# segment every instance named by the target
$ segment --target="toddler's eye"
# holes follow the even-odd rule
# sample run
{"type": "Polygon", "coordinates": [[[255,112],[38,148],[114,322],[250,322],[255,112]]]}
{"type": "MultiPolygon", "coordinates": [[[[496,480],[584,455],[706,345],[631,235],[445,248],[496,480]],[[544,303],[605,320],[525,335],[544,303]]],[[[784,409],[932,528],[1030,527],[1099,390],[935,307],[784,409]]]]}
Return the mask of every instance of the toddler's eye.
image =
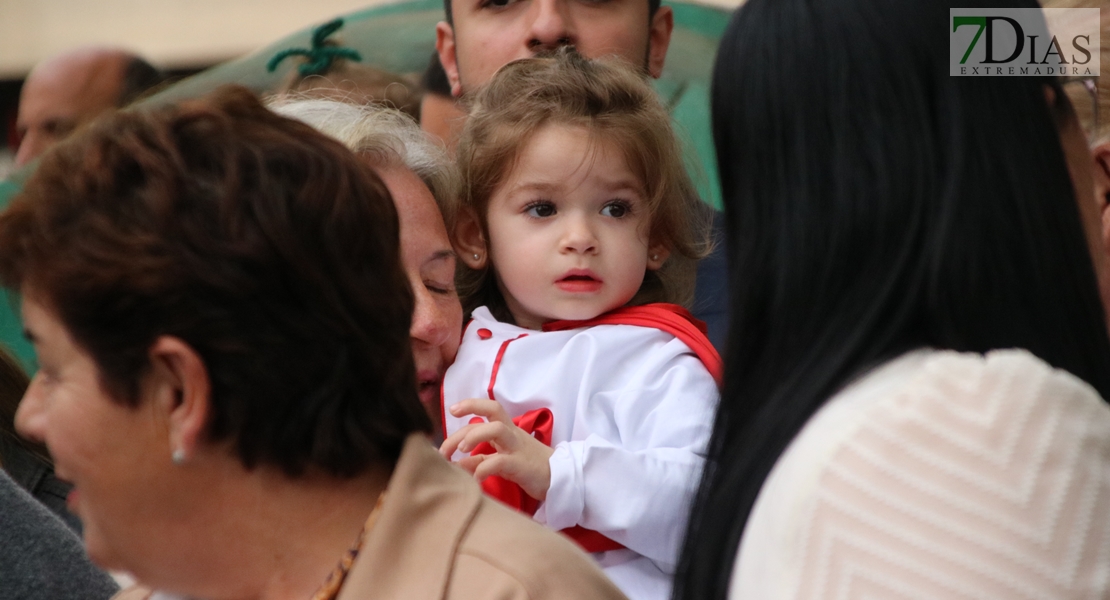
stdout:
{"type": "Polygon", "coordinates": [[[520,0],[485,0],[480,6],[483,8],[490,8],[497,9],[504,8],[515,2],[520,0]]]}
{"type": "Polygon", "coordinates": [[[608,203],[602,208],[601,213],[604,216],[619,218],[627,216],[631,211],[631,206],[626,201],[613,201],[608,203]]]}
{"type": "Polygon", "coordinates": [[[525,213],[531,217],[542,218],[553,216],[556,212],[555,206],[551,202],[541,201],[530,203],[525,209],[525,213]]]}

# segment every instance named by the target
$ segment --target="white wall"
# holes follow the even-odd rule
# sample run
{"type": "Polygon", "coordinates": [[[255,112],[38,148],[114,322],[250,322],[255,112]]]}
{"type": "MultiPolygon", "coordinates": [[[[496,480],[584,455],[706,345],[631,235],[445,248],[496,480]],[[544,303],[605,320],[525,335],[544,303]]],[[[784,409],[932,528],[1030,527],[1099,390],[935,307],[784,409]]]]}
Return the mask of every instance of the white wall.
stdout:
{"type": "Polygon", "coordinates": [[[225,60],[248,52],[304,27],[369,5],[380,4],[384,0],[0,0],[0,78],[20,79],[41,59],[75,46],[90,44],[117,45],[136,51],[161,68],[196,66],[225,60]]]}
{"type": "MultiPolygon", "coordinates": [[[[161,68],[190,67],[218,62],[241,55],[305,27],[357,9],[384,3],[391,0],[0,0],[0,79],[20,79],[40,60],[66,49],[85,44],[105,44],[121,46],[137,52],[161,68]]],[[[727,6],[737,6],[741,0],[698,0],[708,3],[727,6]]]]}

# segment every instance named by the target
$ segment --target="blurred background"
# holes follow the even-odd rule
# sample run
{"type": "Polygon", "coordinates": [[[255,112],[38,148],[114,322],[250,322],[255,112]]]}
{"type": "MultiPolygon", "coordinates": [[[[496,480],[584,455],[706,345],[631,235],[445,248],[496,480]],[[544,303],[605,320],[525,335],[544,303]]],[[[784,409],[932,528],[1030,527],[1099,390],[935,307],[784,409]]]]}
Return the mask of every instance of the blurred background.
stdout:
{"type": "MultiPolygon", "coordinates": [[[[73,47],[92,44],[117,46],[137,53],[174,77],[180,78],[252,52],[289,34],[339,15],[374,6],[393,3],[377,0],[0,0],[0,180],[11,171],[17,139],[14,124],[20,89],[27,74],[38,61],[73,47]]],[[[705,4],[727,7],[738,5],[741,0],[704,0],[705,4]]]]}

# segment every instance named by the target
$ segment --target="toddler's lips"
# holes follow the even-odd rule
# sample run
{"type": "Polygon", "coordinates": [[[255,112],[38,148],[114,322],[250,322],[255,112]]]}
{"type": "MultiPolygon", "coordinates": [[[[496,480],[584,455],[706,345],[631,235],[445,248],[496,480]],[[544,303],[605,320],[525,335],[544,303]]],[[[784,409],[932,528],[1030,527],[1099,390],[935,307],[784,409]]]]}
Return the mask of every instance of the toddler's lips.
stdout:
{"type": "Polygon", "coordinates": [[[602,286],[602,281],[592,272],[588,270],[575,269],[564,274],[565,275],[555,282],[557,287],[564,291],[578,293],[586,293],[599,291],[602,286]]]}

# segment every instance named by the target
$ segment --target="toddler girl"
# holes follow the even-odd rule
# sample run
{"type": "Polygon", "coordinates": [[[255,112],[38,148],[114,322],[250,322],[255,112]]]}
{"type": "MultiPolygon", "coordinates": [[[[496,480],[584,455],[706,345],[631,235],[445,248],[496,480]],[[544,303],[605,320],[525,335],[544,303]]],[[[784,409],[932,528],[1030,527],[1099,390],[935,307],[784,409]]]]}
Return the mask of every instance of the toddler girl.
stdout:
{"type": "Polygon", "coordinates": [[[563,531],[596,556],[610,577],[632,598],[667,598],[692,495],[698,481],[715,411],[720,360],[697,323],[679,304],[691,298],[695,263],[707,250],[707,213],[687,177],[667,113],[641,76],[616,64],[589,61],[564,50],[554,58],[527,59],[506,65],[477,97],[457,149],[466,184],[456,234],[463,268],[458,280],[465,310],[472,314],[455,363],[446,373],[443,386],[445,440],[440,450],[483,481],[487,491],[552,528],[563,531]]]}

